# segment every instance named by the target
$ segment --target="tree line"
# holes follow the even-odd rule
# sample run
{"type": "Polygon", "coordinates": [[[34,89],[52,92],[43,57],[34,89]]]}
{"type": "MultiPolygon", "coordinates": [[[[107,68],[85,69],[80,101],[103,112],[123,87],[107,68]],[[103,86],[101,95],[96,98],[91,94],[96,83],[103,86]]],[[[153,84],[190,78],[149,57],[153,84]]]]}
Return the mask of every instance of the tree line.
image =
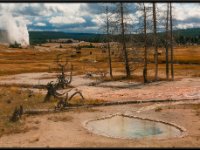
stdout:
{"type": "MultiPolygon", "coordinates": [[[[102,42],[102,39],[105,39],[106,35],[102,33],[102,34],[78,33],[69,33],[54,31],[29,31],[29,34],[30,44],[33,45],[45,43],[48,42],[46,41],[51,39],[68,38],[72,38],[72,39],[84,41],[96,43],[102,42]]],[[[194,29],[174,30],[174,34],[175,44],[178,45],[196,44],[200,44],[200,28],[194,28],[194,29]]],[[[159,38],[158,45],[160,48],[163,44],[165,39],[164,36],[164,32],[159,32],[158,35],[159,38]]],[[[141,40],[139,41],[142,42],[143,42],[143,38],[142,40],[141,35],[140,33],[134,34],[135,33],[128,35],[135,39],[137,38],[141,40]]],[[[152,39],[148,39],[147,43],[152,43],[152,39]]],[[[151,34],[153,33],[147,33],[147,34],[150,38],[152,36],[151,34]]],[[[116,40],[118,37],[118,35],[111,35],[116,37],[115,38],[116,40]]]]}

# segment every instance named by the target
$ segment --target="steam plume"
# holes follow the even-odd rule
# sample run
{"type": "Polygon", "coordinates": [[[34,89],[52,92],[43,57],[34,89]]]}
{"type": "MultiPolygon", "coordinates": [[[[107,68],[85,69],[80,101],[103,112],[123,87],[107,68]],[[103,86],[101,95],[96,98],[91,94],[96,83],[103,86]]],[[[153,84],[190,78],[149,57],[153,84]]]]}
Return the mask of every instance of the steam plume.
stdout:
{"type": "Polygon", "coordinates": [[[23,20],[18,18],[14,18],[11,14],[7,13],[5,14],[3,14],[0,18],[0,30],[4,32],[3,37],[1,33],[1,41],[2,41],[6,42],[10,44],[14,44],[16,42],[22,45],[23,46],[28,46],[29,44],[29,35],[26,24],[23,20]]]}

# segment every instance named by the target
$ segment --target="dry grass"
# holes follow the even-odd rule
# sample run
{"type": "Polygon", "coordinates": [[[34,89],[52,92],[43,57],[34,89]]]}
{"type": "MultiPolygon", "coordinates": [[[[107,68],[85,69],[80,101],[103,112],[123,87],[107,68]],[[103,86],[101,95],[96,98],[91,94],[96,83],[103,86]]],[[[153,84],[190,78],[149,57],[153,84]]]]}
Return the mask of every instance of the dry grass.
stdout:
{"type": "MultiPolygon", "coordinates": [[[[17,122],[10,122],[10,118],[15,108],[21,105],[23,105],[24,110],[25,109],[45,109],[54,108],[57,102],[57,100],[53,98],[50,102],[46,103],[43,102],[44,100],[45,95],[44,95],[37,93],[33,93],[29,91],[31,90],[21,90],[21,88],[15,87],[0,87],[0,107],[4,109],[0,109],[0,136],[7,134],[17,133],[26,132],[33,129],[25,126],[25,121],[26,117],[24,115],[21,120],[17,122]]],[[[78,96],[73,98],[69,103],[73,106],[83,105],[94,104],[98,104],[104,102],[100,100],[80,100],[80,96],[79,98],[78,96]]],[[[69,121],[72,119],[68,117],[52,117],[54,118],[50,118],[50,120],[57,121],[69,121]]],[[[34,122],[37,124],[40,122],[34,122]]]]}
{"type": "Polygon", "coordinates": [[[101,104],[106,102],[107,101],[95,99],[91,100],[93,99],[85,99],[83,100],[79,98],[81,97],[76,96],[78,97],[74,97],[70,102],[69,100],[69,104],[73,106],[82,105],[88,105],[101,104]]]}
{"type": "MultiPolygon", "coordinates": [[[[108,67],[107,54],[102,52],[102,48],[99,48],[98,43],[93,45],[97,46],[94,48],[81,48],[81,54],[74,54],[75,48],[74,50],[73,45],[68,44],[64,44],[62,49],[55,48],[56,44],[52,43],[48,44],[44,44],[51,50],[46,50],[41,51],[39,50],[46,48],[41,46],[35,49],[13,49],[5,47],[0,46],[0,75],[8,75],[13,74],[33,72],[56,71],[56,67],[55,59],[57,54],[64,54],[68,61],[72,63],[74,67],[74,75],[80,74],[84,74],[88,72],[108,71],[108,67]],[[72,53],[75,56],[71,57],[72,53]],[[92,55],[89,54],[92,52],[92,55]]],[[[175,62],[181,63],[175,65],[175,75],[199,77],[200,75],[200,71],[199,73],[200,67],[200,50],[199,46],[191,46],[187,47],[174,47],[174,58],[175,62]],[[195,63],[196,65],[192,64],[195,63]]],[[[112,56],[112,64],[114,72],[120,72],[125,73],[123,61],[118,57],[119,53],[115,52],[112,56]]],[[[162,52],[159,58],[159,72],[162,78],[165,71],[165,64],[163,64],[165,57],[164,49],[160,49],[162,52]]],[[[148,75],[153,76],[154,65],[149,63],[148,68],[149,70],[148,75]]],[[[133,72],[133,76],[134,75],[142,76],[142,65],[138,69],[133,72]]],[[[152,53],[150,53],[149,58],[150,62],[153,60],[152,53]]],[[[116,51],[115,44],[111,48],[116,51]]],[[[138,51],[143,52],[143,49],[138,49],[138,51]]],[[[142,56],[143,54],[142,52],[137,56],[142,56]]],[[[154,51],[151,47],[149,51],[154,51]]]]}
{"type": "Polygon", "coordinates": [[[56,122],[60,121],[65,122],[74,120],[73,119],[73,117],[69,116],[65,116],[67,115],[63,116],[52,116],[48,117],[48,121],[49,120],[56,122]]]}
{"type": "Polygon", "coordinates": [[[200,104],[179,104],[177,105],[167,106],[168,109],[187,109],[200,110],[200,104]]]}
{"type": "Polygon", "coordinates": [[[78,108],[76,109],[71,110],[76,113],[90,112],[101,112],[103,111],[95,108],[78,108]]]}
{"type": "MultiPolygon", "coordinates": [[[[174,61],[179,63],[182,64],[200,64],[200,51],[199,53],[200,49],[200,46],[186,46],[188,47],[182,46],[176,46],[178,47],[174,47],[174,61]]],[[[162,53],[161,54],[159,57],[159,61],[161,62],[165,61],[165,49],[161,48],[158,50],[162,53]]],[[[151,55],[150,58],[151,62],[153,59],[153,58],[151,55]]],[[[169,53],[170,55],[170,52],[169,53]]]]}
{"type": "Polygon", "coordinates": [[[49,108],[53,107],[53,103],[43,103],[44,95],[33,93],[34,94],[30,94],[30,91],[26,90],[27,91],[22,91],[21,89],[14,87],[7,88],[5,87],[0,87],[0,99],[1,99],[0,103],[0,107],[4,109],[1,109],[0,112],[0,136],[2,136],[4,134],[16,133],[21,132],[25,132],[29,130],[30,128],[24,126],[24,118],[18,122],[13,123],[9,120],[16,106],[23,105],[24,109],[37,108],[49,108]]]}
{"type": "Polygon", "coordinates": [[[194,113],[195,115],[200,117],[200,104],[180,104],[178,105],[168,106],[167,109],[191,109],[194,113]]]}
{"type": "Polygon", "coordinates": [[[155,110],[155,112],[159,112],[163,110],[162,109],[161,107],[157,107],[155,110]]]}

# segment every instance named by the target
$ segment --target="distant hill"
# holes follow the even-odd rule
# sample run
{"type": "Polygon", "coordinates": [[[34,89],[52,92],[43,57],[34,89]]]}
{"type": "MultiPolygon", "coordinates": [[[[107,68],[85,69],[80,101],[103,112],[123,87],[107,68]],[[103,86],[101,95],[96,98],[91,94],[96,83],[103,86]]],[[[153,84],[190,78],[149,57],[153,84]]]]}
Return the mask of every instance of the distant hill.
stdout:
{"type": "MultiPolygon", "coordinates": [[[[92,42],[102,42],[105,36],[104,34],[85,33],[70,33],[51,31],[29,31],[30,43],[31,44],[37,44],[44,43],[49,39],[69,38],[75,39],[76,40],[92,42]]],[[[174,35],[177,43],[186,44],[184,43],[191,42],[196,43],[200,43],[200,28],[192,28],[190,29],[181,29],[174,31],[174,35]]],[[[162,32],[161,34],[163,34],[162,32]]]]}

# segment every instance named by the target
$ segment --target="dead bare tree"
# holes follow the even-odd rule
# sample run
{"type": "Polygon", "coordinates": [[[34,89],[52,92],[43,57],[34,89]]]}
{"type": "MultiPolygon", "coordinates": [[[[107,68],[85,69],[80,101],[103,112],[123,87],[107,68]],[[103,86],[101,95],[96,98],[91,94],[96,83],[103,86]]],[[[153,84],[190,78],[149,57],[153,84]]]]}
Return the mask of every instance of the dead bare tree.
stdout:
{"type": "Polygon", "coordinates": [[[171,76],[173,81],[174,79],[174,67],[173,62],[174,64],[173,59],[173,29],[172,24],[173,26],[172,19],[172,4],[170,1],[170,7],[169,5],[170,9],[170,40],[171,54],[171,76]]]}
{"type": "Polygon", "coordinates": [[[152,8],[150,4],[143,3],[139,3],[136,5],[137,11],[137,22],[138,22],[135,26],[135,32],[138,34],[133,35],[133,41],[136,53],[133,55],[138,61],[140,65],[137,66],[142,69],[143,69],[143,79],[144,83],[148,83],[148,79],[147,75],[148,71],[147,72],[148,58],[148,54],[151,54],[150,48],[148,51],[148,47],[152,45],[153,42],[149,41],[153,39],[151,36],[153,35],[147,33],[152,31],[152,8]],[[144,51],[139,50],[142,46],[144,49],[144,51]]]}
{"type": "Polygon", "coordinates": [[[144,49],[145,47],[144,54],[144,66],[143,73],[144,83],[145,83],[149,82],[147,80],[147,27],[146,22],[147,24],[146,19],[147,17],[145,4],[143,2],[143,8],[144,22],[144,49]]]}
{"type": "Polygon", "coordinates": [[[109,32],[110,28],[109,21],[109,15],[108,6],[106,6],[106,22],[107,32],[106,30],[107,34],[107,43],[108,55],[108,59],[110,74],[110,78],[112,79],[113,78],[112,71],[112,63],[111,54],[110,45],[109,32]]]}
{"type": "Polygon", "coordinates": [[[125,34],[124,19],[124,6],[122,2],[120,2],[120,13],[121,19],[120,17],[121,21],[121,39],[123,40],[121,40],[123,48],[124,62],[125,63],[126,77],[130,77],[131,75],[129,63],[128,57],[128,53],[126,47],[125,34]]]}
{"type": "Polygon", "coordinates": [[[153,4],[153,26],[154,40],[154,47],[155,51],[154,52],[154,56],[155,70],[155,81],[159,80],[158,79],[158,52],[157,37],[157,26],[156,11],[156,5],[154,1],[153,4]]]}
{"type": "Polygon", "coordinates": [[[169,4],[167,4],[167,9],[166,24],[166,32],[165,30],[166,34],[166,38],[165,36],[166,40],[166,42],[165,46],[166,50],[166,79],[169,80],[169,58],[168,57],[169,53],[168,55],[169,51],[168,53],[169,45],[169,4]]]}

